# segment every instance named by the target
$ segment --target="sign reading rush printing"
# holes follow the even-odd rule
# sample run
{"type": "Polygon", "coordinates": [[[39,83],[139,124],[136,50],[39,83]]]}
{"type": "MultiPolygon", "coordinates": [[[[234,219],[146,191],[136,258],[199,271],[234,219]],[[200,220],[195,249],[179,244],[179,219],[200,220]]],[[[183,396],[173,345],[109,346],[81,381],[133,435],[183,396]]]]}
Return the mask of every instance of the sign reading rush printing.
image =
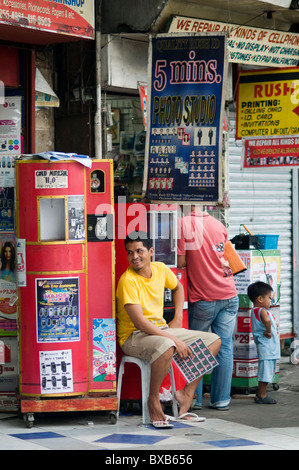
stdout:
{"type": "Polygon", "coordinates": [[[11,0],[0,0],[0,24],[6,24],[46,31],[93,39],[94,37],[94,0],[11,0]]]}
{"type": "Polygon", "coordinates": [[[299,134],[299,73],[297,67],[281,69],[264,69],[240,72],[237,100],[237,121],[236,138],[259,137],[293,135],[299,134]]]}

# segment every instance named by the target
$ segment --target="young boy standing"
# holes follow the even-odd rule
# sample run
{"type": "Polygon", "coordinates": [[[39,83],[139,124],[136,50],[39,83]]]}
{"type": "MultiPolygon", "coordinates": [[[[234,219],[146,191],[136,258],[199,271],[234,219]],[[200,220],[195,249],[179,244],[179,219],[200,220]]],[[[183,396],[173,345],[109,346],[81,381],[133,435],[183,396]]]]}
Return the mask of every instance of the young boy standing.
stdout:
{"type": "Polygon", "coordinates": [[[275,404],[276,400],[269,396],[266,392],[267,385],[273,381],[276,366],[276,362],[280,357],[280,342],[277,323],[273,314],[269,309],[271,302],[271,297],[272,287],[262,281],[258,281],[248,286],[247,294],[253,304],[253,308],[251,314],[251,319],[253,335],[257,348],[259,361],[258,374],[258,391],[254,401],[259,404],[275,404]]]}

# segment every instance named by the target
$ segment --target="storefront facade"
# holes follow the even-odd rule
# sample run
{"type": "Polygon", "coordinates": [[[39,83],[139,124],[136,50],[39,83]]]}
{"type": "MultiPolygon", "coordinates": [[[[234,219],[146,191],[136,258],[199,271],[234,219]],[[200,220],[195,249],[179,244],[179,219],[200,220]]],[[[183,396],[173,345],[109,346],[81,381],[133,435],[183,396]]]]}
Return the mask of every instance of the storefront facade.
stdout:
{"type": "MultiPolygon", "coordinates": [[[[264,2],[252,1],[247,10],[241,11],[236,2],[232,2],[230,12],[220,10],[220,3],[215,1],[215,8],[208,6],[207,2],[200,2],[202,6],[170,1],[160,5],[160,13],[150,27],[135,13],[135,23],[130,22],[121,8],[123,23],[117,25],[118,14],[113,18],[109,14],[109,9],[103,1],[104,32],[116,33],[117,27],[125,30],[125,25],[130,26],[130,41],[138,40],[138,36],[134,31],[149,33],[163,32],[208,34],[221,31],[218,21],[225,25],[231,52],[228,77],[226,105],[228,128],[224,138],[225,147],[224,158],[224,193],[226,197],[222,205],[208,208],[227,225],[230,239],[244,230],[243,224],[254,233],[275,234],[279,235],[278,247],[281,253],[280,318],[281,339],[291,338],[298,334],[299,323],[297,314],[298,292],[297,284],[298,276],[297,260],[298,250],[298,167],[288,168],[277,168],[273,170],[261,169],[243,170],[242,165],[242,139],[236,138],[237,124],[237,89],[239,72],[243,70],[291,67],[296,67],[298,60],[297,10],[291,10],[290,2],[280,2],[278,7],[273,1],[266,12],[264,2]],[[247,44],[256,35],[260,40],[269,38],[269,45],[247,44]],[[236,30],[240,40],[232,40],[233,34],[236,30]],[[226,23],[225,16],[230,13],[230,23],[226,23]],[[273,57],[268,55],[270,50],[274,53],[273,57]],[[239,27],[248,23],[252,26],[239,27]]],[[[117,159],[123,159],[126,164],[121,166],[123,173],[116,168],[116,176],[129,174],[123,170],[131,167],[131,175],[136,165],[136,158],[132,158],[115,143],[113,158],[119,152],[117,159]]],[[[145,79],[133,59],[127,62],[127,69],[132,68],[136,75],[135,84],[129,92],[135,95],[136,101],[140,98],[137,82],[145,79]]],[[[123,70],[119,55],[108,55],[108,70],[123,70]]],[[[107,104],[110,99],[109,95],[121,90],[118,83],[111,83],[107,89],[107,104]]],[[[132,176],[128,182],[125,175],[123,181],[129,196],[134,198],[136,194],[130,184],[132,176]]],[[[120,133],[125,131],[120,118],[120,133]]],[[[110,42],[114,35],[109,35],[108,46],[114,43],[110,42]]],[[[128,89],[123,91],[128,95],[128,89]]],[[[118,41],[120,36],[116,34],[118,41]]]]}
{"type": "MultiPolygon", "coordinates": [[[[76,1],[70,8],[59,2],[41,0],[30,7],[31,2],[3,2],[0,24],[0,60],[7,65],[0,70],[0,98],[6,106],[3,111],[1,160],[1,204],[6,210],[13,191],[12,159],[21,153],[33,153],[52,150],[97,156],[98,147],[103,158],[113,159],[115,197],[122,196],[129,202],[141,201],[144,170],[146,126],[146,93],[148,74],[148,54],[149,34],[168,31],[175,16],[181,27],[189,28],[193,20],[193,33],[208,34],[213,31],[217,20],[226,23],[229,15],[231,30],[238,29],[238,25],[250,23],[251,27],[243,28],[245,37],[257,28],[268,30],[274,48],[283,47],[282,41],[296,41],[299,21],[298,10],[290,10],[290,2],[262,2],[255,0],[248,2],[247,11],[234,0],[230,0],[231,11],[223,9],[223,2],[215,0],[215,8],[211,8],[208,1],[194,2],[138,0],[137,5],[132,1],[76,1]],[[36,88],[36,66],[51,89],[49,94],[36,88]],[[265,11],[265,3],[269,3],[269,11],[265,11]],[[289,29],[293,33],[286,39],[289,29]],[[98,25],[95,32],[95,17],[98,25]]],[[[298,168],[277,168],[273,171],[242,168],[243,151],[242,140],[236,138],[238,116],[236,103],[238,75],[241,70],[268,67],[266,49],[259,48],[260,63],[245,64],[247,55],[237,51],[228,65],[228,75],[223,144],[223,199],[221,204],[206,208],[225,223],[231,238],[243,231],[243,224],[254,233],[278,234],[281,254],[280,318],[281,337],[286,340],[298,334],[299,324],[298,258],[299,254],[298,219],[298,168]]],[[[2,246],[9,240],[16,242],[13,210],[5,212],[0,230],[2,246]]],[[[16,338],[17,310],[13,311],[6,313],[4,324],[0,325],[0,337],[16,338]]],[[[277,58],[271,66],[295,66],[290,62],[277,64],[277,58]]],[[[295,58],[297,44],[289,59],[295,58]]],[[[10,377],[6,388],[11,389],[10,377]]]]}

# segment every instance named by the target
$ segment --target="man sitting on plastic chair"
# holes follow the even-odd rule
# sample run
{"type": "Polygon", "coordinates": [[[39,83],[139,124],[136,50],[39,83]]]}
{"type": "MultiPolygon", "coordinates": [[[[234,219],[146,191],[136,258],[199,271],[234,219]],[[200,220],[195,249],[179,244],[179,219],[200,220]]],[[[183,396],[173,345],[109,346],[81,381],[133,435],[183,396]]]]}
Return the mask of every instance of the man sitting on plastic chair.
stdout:
{"type": "MultiPolygon", "coordinates": [[[[149,412],[152,424],[156,427],[172,427],[169,416],[165,416],[159,398],[159,391],[163,380],[168,372],[175,351],[182,360],[193,355],[188,345],[201,338],[214,356],[218,353],[221,343],[220,337],[212,333],[189,330],[182,328],[182,321],[184,298],[183,287],[174,274],[164,263],[151,261],[154,250],[152,241],[145,232],[133,232],[126,237],[125,244],[128,260],[130,265],[120,278],[117,289],[117,332],[119,344],[126,355],[137,357],[149,361],[151,365],[151,374],[148,404],[149,412]],[[175,313],[174,318],[167,326],[163,316],[164,288],[172,289],[173,295],[175,313]]],[[[175,420],[194,421],[204,420],[193,413],[188,412],[191,405],[195,390],[201,378],[185,384],[184,389],[176,391],[175,396],[179,406],[179,416],[175,420]]]]}

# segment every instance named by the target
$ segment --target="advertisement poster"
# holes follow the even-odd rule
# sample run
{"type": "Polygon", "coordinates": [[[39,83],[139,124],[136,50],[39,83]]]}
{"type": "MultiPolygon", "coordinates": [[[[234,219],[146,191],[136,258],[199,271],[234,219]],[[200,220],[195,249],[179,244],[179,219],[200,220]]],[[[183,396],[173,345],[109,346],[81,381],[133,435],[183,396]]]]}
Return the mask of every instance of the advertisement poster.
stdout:
{"type": "Polygon", "coordinates": [[[272,169],[284,167],[293,167],[299,165],[299,135],[292,136],[284,136],[273,138],[269,137],[259,138],[256,137],[243,139],[242,166],[243,169],[264,169],[262,168],[272,169]]]}
{"type": "MultiPolygon", "coordinates": [[[[0,188],[2,187],[9,188],[7,187],[13,188],[15,185],[15,159],[17,156],[10,155],[6,156],[3,152],[0,156],[0,188]]],[[[4,141],[4,145],[6,145],[5,143],[4,141]]]]}
{"type": "Polygon", "coordinates": [[[79,314],[79,282],[78,278],[54,278],[50,279],[36,279],[36,302],[37,324],[37,343],[47,342],[50,343],[72,341],[80,341],[79,314]]]}
{"type": "Polygon", "coordinates": [[[279,67],[296,66],[299,60],[299,35],[294,33],[269,29],[259,28],[252,26],[232,24],[223,22],[177,16],[173,18],[169,28],[169,32],[201,33],[212,34],[216,32],[227,32],[229,35],[227,43],[229,51],[228,57],[230,62],[262,66],[279,67]]]}
{"type": "Polygon", "coordinates": [[[27,283],[26,272],[26,241],[27,240],[18,238],[17,240],[16,247],[16,251],[17,273],[17,283],[18,287],[26,287],[27,283]]]}
{"type": "Polygon", "coordinates": [[[69,240],[85,240],[85,219],[84,200],[84,196],[78,195],[68,195],[68,212],[69,234],[69,240]]]}
{"type": "Polygon", "coordinates": [[[94,0],[20,0],[16,1],[6,0],[0,0],[0,24],[5,24],[40,30],[81,37],[94,39],[94,25],[95,21],[94,14],[94,0]]]}
{"type": "Polygon", "coordinates": [[[0,282],[0,319],[15,320],[17,319],[17,287],[16,283],[8,281],[1,279],[0,282]]]}
{"type": "Polygon", "coordinates": [[[13,97],[5,97],[4,103],[0,105],[0,175],[1,177],[5,176],[5,172],[12,169],[14,161],[11,157],[21,154],[21,96],[15,96],[13,97]]]}
{"type": "Polygon", "coordinates": [[[247,289],[249,284],[259,280],[270,284],[273,290],[271,295],[272,299],[271,305],[276,304],[279,300],[280,271],[281,263],[280,252],[276,250],[264,250],[262,254],[257,255],[255,251],[241,250],[238,253],[243,262],[248,269],[245,271],[234,276],[236,288],[239,295],[247,295],[247,289]]]}
{"type": "Polygon", "coordinates": [[[15,232],[15,222],[14,193],[14,187],[0,187],[0,232],[15,232]]]}
{"type": "Polygon", "coordinates": [[[93,382],[110,381],[116,381],[116,336],[115,319],[104,318],[106,319],[93,319],[93,382]]]}
{"type": "MultiPolygon", "coordinates": [[[[0,340],[0,387],[1,393],[6,392],[11,392],[17,389],[19,381],[18,370],[18,342],[16,337],[13,338],[3,337],[0,340]]],[[[0,407],[1,410],[1,404],[0,407]]]]}
{"type": "Polygon", "coordinates": [[[143,191],[152,202],[191,202],[216,203],[222,200],[221,179],[222,135],[224,87],[226,75],[226,35],[205,36],[161,34],[151,38],[149,56],[150,73],[147,106],[147,142],[144,185],[143,191]]]}
{"type": "Polygon", "coordinates": [[[237,117],[236,138],[255,137],[294,135],[299,133],[299,72],[297,67],[282,69],[265,69],[249,71],[244,71],[240,73],[237,99],[237,117]]]}
{"type": "Polygon", "coordinates": [[[14,234],[0,234],[0,247],[1,251],[0,254],[1,258],[0,277],[0,318],[4,319],[13,320],[17,319],[17,295],[16,272],[16,240],[14,234]]]}
{"type": "Polygon", "coordinates": [[[39,354],[40,372],[41,394],[51,394],[58,393],[73,392],[73,375],[72,352],[71,350],[62,350],[60,351],[40,351],[39,354]]]}
{"type": "Polygon", "coordinates": [[[147,84],[139,82],[138,81],[138,86],[141,104],[142,114],[143,112],[144,123],[144,127],[146,131],[147,128],[147,118],[146,114],[147,104],[147,84]]]}

